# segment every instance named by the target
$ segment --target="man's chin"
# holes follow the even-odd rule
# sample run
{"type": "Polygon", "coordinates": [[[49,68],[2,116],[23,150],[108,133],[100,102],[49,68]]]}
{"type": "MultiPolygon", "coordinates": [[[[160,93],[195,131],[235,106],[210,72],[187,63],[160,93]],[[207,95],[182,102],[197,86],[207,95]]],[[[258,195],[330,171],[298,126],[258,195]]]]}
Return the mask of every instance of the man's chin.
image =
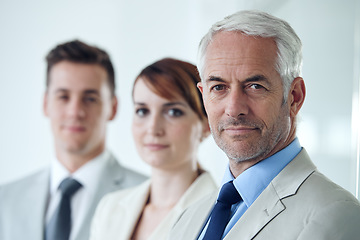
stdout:
{"type": "Polygon", "coordinates": [[[227,144],[221,143],[217,144],[225,153],[229,159],[234,161],[238,163],[248,161],[250,161],[257,158],[263,154],[262,150],[257,148],[257,144],[249,142],[237,140],[233,141],[232,140],[232,144],[227,144]]]}
{"type": "Polygon", "coordinates": [[[86,153],[87,151],[87,147],[86,143],[82,143],[76,142],[78,143],[64,144],[63,150],[71,154],[77,155],[81,155],[86,153]]]}

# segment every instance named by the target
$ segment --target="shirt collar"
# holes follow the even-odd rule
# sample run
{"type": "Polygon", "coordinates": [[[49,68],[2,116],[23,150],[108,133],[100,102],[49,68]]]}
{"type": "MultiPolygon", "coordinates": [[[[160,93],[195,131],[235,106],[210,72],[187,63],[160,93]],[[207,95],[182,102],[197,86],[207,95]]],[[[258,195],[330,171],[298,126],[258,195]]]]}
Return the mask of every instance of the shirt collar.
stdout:
{"type": "Polygon", "coordinates": [[[66,178],[71,176],[72,177],[82,184],[82,186],[92,192],[96,187],[98,180],[103,169],[105,167],[106,161],[111,155],[109,151],[107,149],[99,155],[85,164],[75,172],[71,174],[55,157],[51,163],[50,190],[51,194],[54,194],[57,190],[61,182],[66,178]]]}
{"type": "Polygon", "coordinates": [[[269,184],[278,174],[302,149],[299,142],[298,138],[294,138],[296,139],[285,148],[271,156],[263,160],[249,168],[242,173],[235,179],[230,170],[229,165],[226,169],[225,174],[223,178],[222,185],[229,181],[234,180],[233,182],[235,187],[241,196],[245,204],[249,207],[263,191],[269,184]]]}

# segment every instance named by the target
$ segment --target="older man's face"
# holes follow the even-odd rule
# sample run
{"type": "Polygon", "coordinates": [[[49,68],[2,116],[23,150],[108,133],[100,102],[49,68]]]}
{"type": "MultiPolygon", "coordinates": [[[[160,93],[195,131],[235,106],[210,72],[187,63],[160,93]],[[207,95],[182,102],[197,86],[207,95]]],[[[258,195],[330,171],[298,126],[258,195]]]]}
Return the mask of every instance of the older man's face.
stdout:
{"type": "Polygon", "coordinates": [[[294,136],[290,117],[291,103],[283,103],[283,85],[279,74],[275,68],[277,53],[277,46],[272,38],[254,38],[235,32],[220,32],[215,35],[207,50],[203,75],[204,79],[198,86],[202,93],[212,133],[216,142],[229,158],[238,162],[250,160],[260,161],[287,146],[294,136]]]}

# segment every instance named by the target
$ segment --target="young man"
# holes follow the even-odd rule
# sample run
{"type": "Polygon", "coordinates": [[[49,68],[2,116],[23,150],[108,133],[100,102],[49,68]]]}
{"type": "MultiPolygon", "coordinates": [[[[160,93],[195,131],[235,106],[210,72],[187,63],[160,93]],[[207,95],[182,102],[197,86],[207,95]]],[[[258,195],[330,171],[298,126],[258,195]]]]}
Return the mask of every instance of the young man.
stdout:
{"type": "Polygon", "coordinates": [[[186,210],[173,229],[170,239],[245,239],[275,239],[358,239],[360,235],[360,206],[358,200],[348,192],[329,180],[317,170],[296,136],[296,117],[305,99],[305,88],[304,81],[300,76],[302,59],[301,52],[301,41],[291,27],[284,21],[265,13],[254,11],[243,11],[234,14],[215,24],[201,42],[199,48],[200,58],[198,66],[202,81],[198,86],[203,95],[204,104],[207,112],[212,134],[217,144],[229,157],[229,166],[225,173],[221,190],[198,204],[186,210]]]}
{"type": "Polygon", "coordinates": [[[50,119],[55,145],[55,156],[50,167],[30,176],[10,184],[0,187],[0,240],[9,240],[38,239],[55,240],[59,239],[82,240],[88,240],[90,223],[98,202],[106,193],[136,185],[145,180],[144,176],[129,169],[123,168],[105,146],[106,132],[107,123],[115,117],[117,109],[117,99],[115,95],[115,77],[113,67],[109,57],[105,51],[77,40],[58,45],[47,56],[47,73],[46,90],[44,98],[44,113],[50,119]],[[64,189],[67,183],[70,187],[71,193],[67,193],[64,189]]]}

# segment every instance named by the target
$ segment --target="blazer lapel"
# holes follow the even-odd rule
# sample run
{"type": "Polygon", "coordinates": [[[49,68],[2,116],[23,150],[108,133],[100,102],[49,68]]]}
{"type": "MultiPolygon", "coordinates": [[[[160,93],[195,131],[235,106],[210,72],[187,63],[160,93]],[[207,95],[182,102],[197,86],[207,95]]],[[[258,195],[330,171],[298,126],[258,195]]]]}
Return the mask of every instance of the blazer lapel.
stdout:
{"type": "Polygon", "coordinates": [[[240,235],[242,239],[252,239],[264,226],[279,214],[284,211],[285,207],[280,200],[278,196],[274,187],[270,184],[248,210],[244,214],[240,219],[233,227],[231,231],[227,234],[224,240],[229,239],[238,239],[240,235]]]}
{"type": "Polygon", "coordinates": [[[141,186],[136,187],[136,191],[132,191],[124,196],[118,206],[117,211],[112,214],[112,224],[115,224],[119,226],[119,232],[118,236],[124,236],[124,239],[130,239],[136,226],[140,216],[149,197],[150,191],[150,180],[149,180],[139,185],[141,186]],[[126,221],[123,220],[126,219],[126,221]]]}
{"type": "Polygon", "coordinates": [[[108,193],[119,189],[122,185],[124,177],[124,169],[117,162],[115,158],[111,155],[109,158],[102,175],[101,175],[96,192],[96,194],[92,200],[88,209],[86,216],[78,233],[75,238],[77,240],[88,240],[89,236],[89,229],[91,225],[92,218],[96,209],[97,205],[103,196],[108,193]]]}
{"type": "Polygon", "coordinates": [[[311,174],[315,171],[316,167],[311,161],[304,148],[273,180],[244,214],[223,240],[232,239],[239,239],[240,235],[242,239],[254,239],[259,232],[271,221],[284,211],[286,211],[286,206],[282,201],[282,199],[290,197],[296,194],[297,190],[306,179],[311,174]]]}
{"type": "Polygon", "coordinates": [[[33,185],[26,189],[26,194],[20,197],[26,199],[24,206],[18,206],[18,209],[22,209],[26,211],[26,219],[19,219],[24,221],[24,223],[18,223],[22,228],[19,232],[25,232],[29,234],[25,237],[28,239],[43,239],[44,234],[45,220],[45,214],[48,203],[49,187],[49,170],[47,169],[35,177],[34,181],[29,181],[33,185]]]}
{"type": "Polygon", "coordinates": [[[214,191],[214,192],[203,199],[196,203],[186,210],[184,212],[180,217],[179,215],[179,221],[174,224],[175,226],[171,232],[170,239],[197,239],[197,238],[201,231],[208,218],[209,214],[211,211],[217,198],[218,190],[214,191]]]}

